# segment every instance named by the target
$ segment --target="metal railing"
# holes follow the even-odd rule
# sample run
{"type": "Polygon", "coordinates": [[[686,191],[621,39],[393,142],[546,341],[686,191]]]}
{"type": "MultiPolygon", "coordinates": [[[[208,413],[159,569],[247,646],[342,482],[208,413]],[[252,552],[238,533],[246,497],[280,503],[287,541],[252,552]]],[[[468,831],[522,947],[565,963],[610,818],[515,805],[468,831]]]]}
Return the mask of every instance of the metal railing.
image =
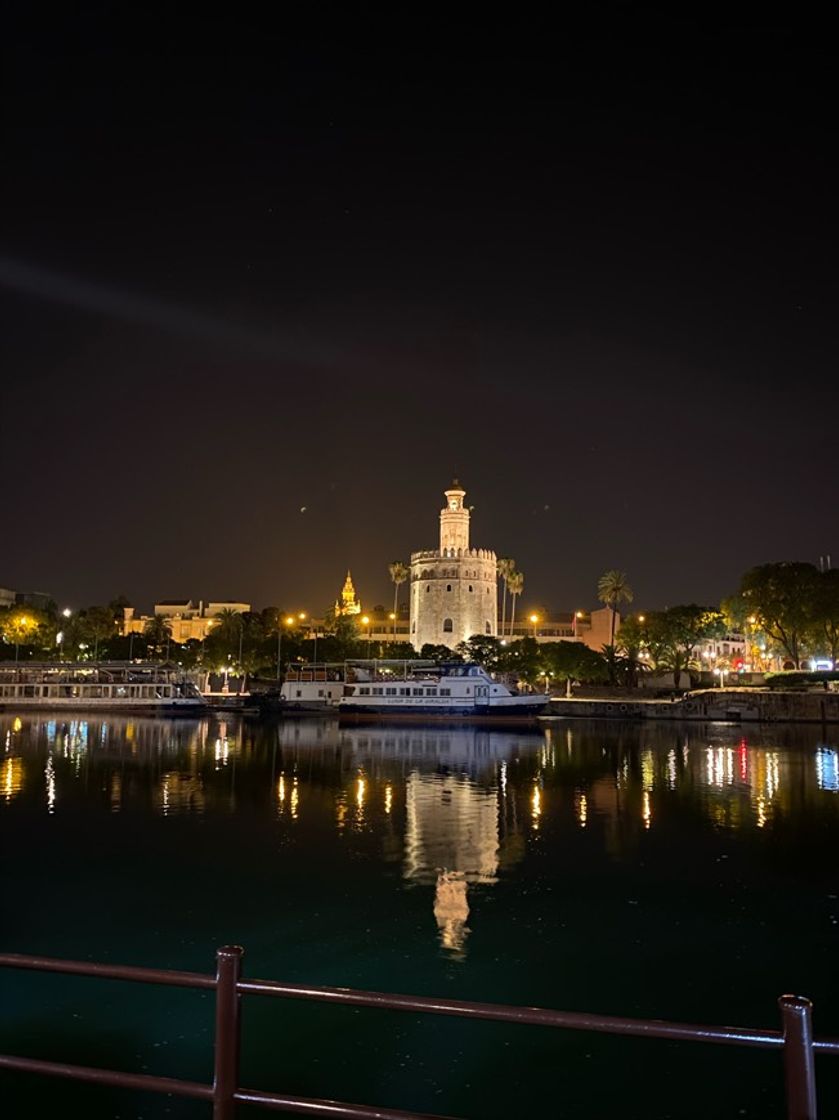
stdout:
{"type": "Polygon", "coordinates": [[[61,1077],[103,1085],[190,1097],[212,1102],[214,1120],[234,1120],[237,1101],[278,1111],[348,1120],[448,1120],[441,1116],[247,1089],[239,1086],[241,1010],[241,996],[257,994],[346,1005],[624,1035],[774,1049],[782,1051],[788,1120],[817,1120],[815,1061],[816,1054],[839,1054],[839,1039],[814,1039],[812,1031],[812,1003],[807,999],[785,994],[778,1000],[781,1016],[781,1030],[712,1026],[403,995],[341,988],[290,984],[242,977],[242,948],[230,945],[216,951],[216,976],[191,972],[113,965],[0,953],[0,966],[216,991],[213,1084],[103,1069],[1,1054],[0,1069],[61,1077]]]}

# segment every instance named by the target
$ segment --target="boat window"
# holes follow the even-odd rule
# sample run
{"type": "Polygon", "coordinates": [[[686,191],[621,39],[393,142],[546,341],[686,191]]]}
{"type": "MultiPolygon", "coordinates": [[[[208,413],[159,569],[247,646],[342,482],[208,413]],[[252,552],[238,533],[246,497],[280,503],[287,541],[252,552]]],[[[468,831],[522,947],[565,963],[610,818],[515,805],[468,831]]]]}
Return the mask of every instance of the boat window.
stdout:
{"type": "Polygon", "coordinates": [[[413,695],[416,696],[423,696],[424,692],[425,691],[421,688],[414,688],[413,691],[413,695]]]}
{"type": "Polygon", "coordinates": [[[380,687],[374,687],[372,690],[372,695],[377,696],[383,696],[383,689],[380,687]]]}
{"type": "Polygon", "coordinates": [[[450,617],[443,620],[443,632],[453,632],[453,621],[450,617]]]}
{"type": "Polygon", "coordinates": [[[370,687],[359,687],[359,695],[370,695],[370,687]]]}
{"type": "Polygon", "coordinates": [[[440,688],[439,692],[440,696],[451,696],[451,688],[440,688]]]}
{"type": "Polygon", "coordinates": [[[400,688],[399,691],[399,695],[402,696],[409,696],[410,694],[410,689],[408,688],[400,688]]]}
{"type": "Polygon", "coordinates": [[[385,689],[385,695],[392,696],[397,695],[397,689],[394,687],[389,687],[385,689]]]}
{"type": "Polygon", "coordinates": [[[437,696],[437,688],[426,688],[425,691],[426,696],[437,696]]]}

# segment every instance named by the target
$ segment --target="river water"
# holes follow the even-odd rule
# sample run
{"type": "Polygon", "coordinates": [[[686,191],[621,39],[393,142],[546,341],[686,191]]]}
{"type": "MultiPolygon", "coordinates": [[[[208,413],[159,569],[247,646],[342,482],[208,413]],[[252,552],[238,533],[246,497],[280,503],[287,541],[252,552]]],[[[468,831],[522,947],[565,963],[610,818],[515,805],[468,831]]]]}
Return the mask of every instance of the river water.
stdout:
{"type": "MultiPolygon", "coordinates": [[[[0,822],[2,846],[2,948],[11,951],[212,972],[214,948],[228,942],[244,945],[246,974],[285,980],[713,1023],[777,1027],[776,997],[789,990],[814,999],[817,1032],[839,1034],[839,760],[836,733],[813,728],[556,722],[543,731],[378,727],[343,728],[323,721],[168,720],[0,715],[0,822]]],[[[247,997],[242,1082],[251,1087],[472,1117],[526,1116],[769,1117],[784,1115],[780,1057],[771,1052],[591,1035],[247,997]]],[[[212,999],[205,993],[1,971],[0,1051],[205,1080],[211,1076],[212,999]]],[[[91,1117],[207,1117],[207,1105],[2,1074],[4,1115],[81,1114],[91,1117]]],[[[839,1104],[839,1060],[821,1058],[819,1089],[825,1115],[839,1104]]]]}

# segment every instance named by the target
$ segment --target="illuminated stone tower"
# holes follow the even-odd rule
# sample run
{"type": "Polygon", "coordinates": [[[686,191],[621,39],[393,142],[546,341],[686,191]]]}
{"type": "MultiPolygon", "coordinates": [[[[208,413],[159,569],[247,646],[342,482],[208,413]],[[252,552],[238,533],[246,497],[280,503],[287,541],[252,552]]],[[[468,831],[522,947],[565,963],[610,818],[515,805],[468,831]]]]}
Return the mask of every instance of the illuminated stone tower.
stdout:
{"type": "Polygon", "coordinates": [[[456,480],[445,493],[446,503],[440,514],[440,543],[438,549],[413,553],[411,557],[410,615],[410,640],[418,652],[425,643],[444,644],[451,648],[474,635],[495,635],[497,630],[497,575],[496,554],[491,550],[470,548],[470,511],[464,504],[465,492],[456,480]]]}
{"type": "Polygon", "coordinates": [[[356,599],[356,594],[352,580],[350,571],[348,570],[346,579],[341,594],[340,600],[336,599],[334,610],[336,617],[343,616],[356,615],[361,612],[361,601],[356,599]]]}

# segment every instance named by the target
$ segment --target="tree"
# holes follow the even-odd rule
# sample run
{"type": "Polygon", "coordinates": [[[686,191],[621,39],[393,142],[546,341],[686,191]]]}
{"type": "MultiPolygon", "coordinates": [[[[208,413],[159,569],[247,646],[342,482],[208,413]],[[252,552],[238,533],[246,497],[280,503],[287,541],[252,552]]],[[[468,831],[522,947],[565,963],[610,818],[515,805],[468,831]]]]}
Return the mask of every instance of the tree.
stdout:
{"type": "Polygon", "coordinates": [[[512,600],[510,628],[509,632],[512,638],[514,631],[515,611],[517,599],[523,591],[524,583],[524,573],[513,569],[507,577],[506,583],[512,600]]]}
{"type": "Polygon", "coordinates": [[[547,674],[552,678],[562,682],[596,683],[606,679],[606,665],[602,655],[579,642],[557,641],[542,644],[539,650],[541,675],[547,674]]]}
{"type": "Polygon", "coordinates": [[[819,574],[814,607],[814,616],[810,638],[814,651],[828,653],[834,664],[839,660],[839,569],[830,569],[819,574]]]}
{"type": "Polygon", "coordinates": [[[643,643],[649,650],[657,668],[672,671],[674,679],[674,687],[679,689],[681,673],[695,667],[695,649],[701,642],[725,634],[725,623],[722,613],[715,609],[689,604],[647,614],[643,626],[643,643]]]}
{"type": "Polygon", "coordinates": [[[158,657],[162,656],[163,651],[169,644],[171,640],[171,626],[169,620],[162,616],[157,615],[148,619],[143,628],[143,634],[149,646],[153,648],[158,657]]]}
{"type": "Polygon", "coordinates": [[[498,575],[502,580],[503,585],[502,596],[502,614],[501,635],[504,636],[506,623],[506,601],[508,589],[508,582],[510,575],[515,572],[515,561],[511,558],[500,558],[497,562],[497,569],[498,575]]]}
{"type": "Polygon", "coordinates": [[[628,580],[626,573],[612,569],[603,573],[598,582],[598,599],[611,609],[610,645],[614,646],[615,638],[617,607],[622,602],[629,603],[633,601],[634,595],[628,580]]]}
{"type": "Polygon", "coordinates": [[[476,634],[457,645],[456,651],[465,661],[477,663],[490,672],[498,669],[504,652],[500,639],[492,636],[476,634]]]}
{"type": "Polygon", "coordinates": [[[614,646],[604,647],[604,654],[609,663],[610,675],[630,688],[636,688],[642,675],[651,671],[646,652],[646,638],[644,625],[638,618],[631,616],[623,621],[614,646]]]}
{"type": "Polygon", "coordinates": [[[9,608],[0,619],[0,633],[7,644],[15,646],[15,661],[19,659],[20,646],[42,645],[45,638],[48,621],[47,617],[43,612],[27,607],[18,606],[9,608]]]}
{"type": "Polygon", "coordinates": [[[117,629],[113,610],[107,606],[92,606],[80,613],[79,619],[80,627],[86,641],[93,644],[94,650],[93,659],[98,661],[100,645],[116,635],[117,629]]]}
{"type": "Polygon", "coordinates": [[[750,569],[742,578],[740,591],[757,623],[771,640],[781,647],[797,669],[800,665],[807,633],[812,631],[817,613],[820,573],[813,564],[787,561],[766,564],[750,569]]]}
{"type": "MultiPolygon", "coordinates": [[[[323,628],[323,636],[320,641],[324,661],[338,662],[353,658],[361,658],[367,656],[360,639],[357,622],[353,616],[335,615],[328,615],[323,628]]],[[[296,640],[295,634],[292,640],[296,640]]]]}
{"type": "Polygon", "coordinates": [[[441,644],[427,643],[422,646],[420,653],[421,660],[429,660],[437,663],[450,662],[459,662],[463,660],[460,654],[452,650],[447,646],[441,644]]]}
{"type": "Polygon", "coordinates": [[[395,640],[397,619],[398,617],[398,599],[399,587],[410,577],[410,568],[403,562],[398,560],[393,562],[389,566],[389,572],[391,579],[394,584],[393,631],[394,640],[395,640]]]}

